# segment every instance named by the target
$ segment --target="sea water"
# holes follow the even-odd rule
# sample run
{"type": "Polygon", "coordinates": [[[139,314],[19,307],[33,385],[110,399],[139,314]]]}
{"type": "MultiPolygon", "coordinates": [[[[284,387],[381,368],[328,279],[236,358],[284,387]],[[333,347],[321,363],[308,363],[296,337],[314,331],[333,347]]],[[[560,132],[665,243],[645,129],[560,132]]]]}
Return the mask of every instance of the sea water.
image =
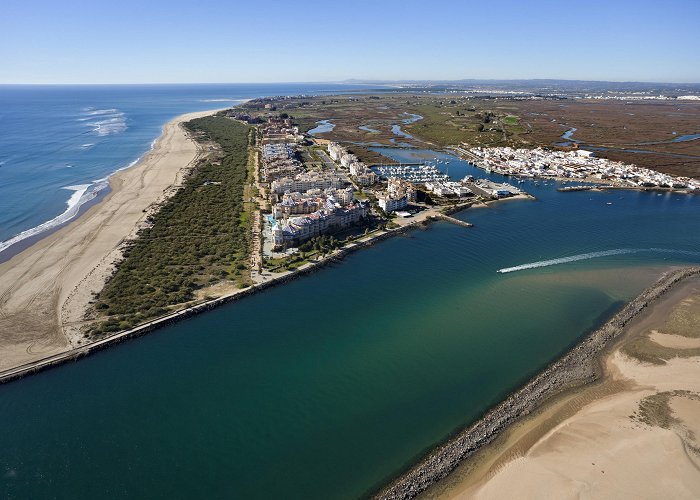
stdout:
{"type": "Polygon", "coordinates": [[[150,149],[166,122],[183,113],[228,107],[248,99],[265,96],[333,93],[367,88],[352,85],[330,84],[268,84],[238,85],[31,85],[0,85],[0,253],[12,244],[59,226],[77,215],[80,206],[94,199],[108,184],[108,176],[118,170],[131,166],[150,149]]]}
{"type": "MultiPolygon", "coordinates": [[[[455,215],[474,224],[470,229],[442,222],[382,242],[312,274],[83,359],[0,387],[0,495],[24,498],[165,497],[268,498],[355,498],[367,494],[411,465],[428,450],[473,421],[596,327],[670,266],[700,262],[700,197],[669,193],[625,191],[557,193],[557,183],[531,180],[517,185],[538,199],[509,201],[455,215]]],[[[431,151],[391,149],[384,153],[402,161],[440,157],[439,167],[457,179],[467,174],[512,182],[517,180],[483,172],[451,155],[431,151]]]]}

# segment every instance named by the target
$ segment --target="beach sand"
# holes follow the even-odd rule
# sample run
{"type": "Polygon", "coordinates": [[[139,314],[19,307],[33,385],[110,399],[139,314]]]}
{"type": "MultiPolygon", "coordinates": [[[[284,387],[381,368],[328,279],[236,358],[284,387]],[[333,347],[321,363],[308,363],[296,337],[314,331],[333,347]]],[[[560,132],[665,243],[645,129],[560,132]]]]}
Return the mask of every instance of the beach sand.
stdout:
{"type": "Polygon", "coordinates": [[[124,240],[133,237],[148,214],[155,206],[174,192],[188,169],[203,153],[200,147],[188,137],[181,125],[185,121],[211,114],[216,111],[183,114],[165,125],[162,134],[151,151],[133,167],[117,173],[110,178],[111,191],[103,201],[90,208],[85,214],[0,265],[0,371],[74,348],[84,342],[78,328],[94,293],[101,289],[120,257],[120,246],[124,240]]]}
{"type": "Polygon", "coordinates": [[[475,498],[490,499],[513,498],[636,498],[699,498],[700,493],[700,357],[683,351],[696,347],[700,317],[700,277],[694,277],[682,283],[630,323],[623,336],[604,356],[604,379],[583,389],[571,391],[540,409],[536,415],[513,426],[504,437],[485,449],[423,495],[430,498],[475,498]],[[668,356],[668,349],[675,349],[664,363],[641,362],[623,353],[626,344],[644,337],[665,347],[662,352],[668,356]]]}

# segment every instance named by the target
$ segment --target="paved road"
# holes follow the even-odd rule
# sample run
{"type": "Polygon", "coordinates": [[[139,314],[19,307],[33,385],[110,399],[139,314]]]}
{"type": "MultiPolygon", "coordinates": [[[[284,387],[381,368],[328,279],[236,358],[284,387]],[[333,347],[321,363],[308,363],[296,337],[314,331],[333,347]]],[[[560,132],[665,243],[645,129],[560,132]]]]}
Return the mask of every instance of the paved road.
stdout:
{"type": "Polygon", "coordinates": [[[330,158],[326,152],[322,150],[315,150],[316,152],[323,162],[326,169],[333,171],[337,170],[339,166],[334,162],[330,158]]]}

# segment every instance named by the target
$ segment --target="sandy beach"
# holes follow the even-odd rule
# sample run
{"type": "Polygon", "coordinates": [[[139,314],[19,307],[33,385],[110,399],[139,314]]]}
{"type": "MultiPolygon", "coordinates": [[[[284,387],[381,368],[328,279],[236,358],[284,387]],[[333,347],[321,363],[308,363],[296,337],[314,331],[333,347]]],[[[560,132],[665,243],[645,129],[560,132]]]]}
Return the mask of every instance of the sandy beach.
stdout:
{"type": "Polygon", "coordinates": [[[181,126],[181,122],[212,114],[215,110],[181,115],[164,126],[163,132],[151,151],[133,167],[117,173],[110,178],[111,191],[103,201],[90,208],[85,214],[0,265],[0,371],[69,350],[80,345],[83,341],[77,328],[94,293],[100,290],[120,256],[120,246],[124,240],[134,236],[150,210],[176,190],[188,168],[196,161],[202,152],[195,142],[188,137],[181,126]]]}
{"type": "Polygon", "coordinates": [[[456,499],[477,498],[697,498],[700,494],[700,358],[695,350],[700,334],[700,276],[687,280],[652,305],[628,325],[624,334],[605,354],[603,380],[582,389],[571,391],[544,406],[533,416],[514,425],[507,434],[461,466],[450,476],[425,493],[423,497],[456,499]],[[641,362],[638,357],[656,357],[653,362],[641,362]]]}

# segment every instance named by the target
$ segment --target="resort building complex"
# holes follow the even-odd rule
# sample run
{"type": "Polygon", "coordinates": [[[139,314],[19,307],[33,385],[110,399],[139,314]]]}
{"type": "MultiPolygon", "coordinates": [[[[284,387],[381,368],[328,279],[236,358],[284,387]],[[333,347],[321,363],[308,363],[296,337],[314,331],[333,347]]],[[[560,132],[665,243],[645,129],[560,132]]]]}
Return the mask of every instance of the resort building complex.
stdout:
{"type": "MultiPolygon", "coordinates": [[[[337,231],[358,223],[367,216],[369,209],[369,202],[355,200],[353,187],[345,175],[338,174],[334,169],[309,170],[299,158],[299,141],[288,142],[290,134],[280,131],[277,123],[273,122],[270,129],[268,125],[262,126],[263,142],[261,158],[261,181],[269,187],[269,200],[271,204],[271,215],[267,218],[271,226],[269,232],[273,249],[282,249],[297,245],[311,238],[333,231],[337,231]],[[272,136],[268,135],[271,128],[273,132],[272,136]]],[[[353,155],[343,155],[346,168],[357,163],[353,155]]]]}
{"type": "Polygon", "coordinates": [[[328,145],[328,152],[331,159],[339,163],[340,165],[349,170],[350,174],[357,184],[361,186],[369,186],[374,185],[377,181],[377,175],[368,167],[358,159],[356,155],[349,153],[344,147],[339,144],[331,141],[328,145]]]}

